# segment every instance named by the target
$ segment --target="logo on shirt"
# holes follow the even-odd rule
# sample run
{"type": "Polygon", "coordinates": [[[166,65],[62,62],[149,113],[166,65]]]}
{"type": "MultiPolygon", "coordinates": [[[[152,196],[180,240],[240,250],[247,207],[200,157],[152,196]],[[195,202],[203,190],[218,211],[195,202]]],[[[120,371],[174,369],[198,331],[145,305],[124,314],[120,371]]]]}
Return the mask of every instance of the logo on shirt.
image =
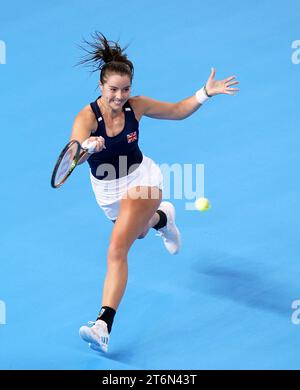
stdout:
{"type": "Polygon", "coordinates": [[[129,134],[127,134],[127,142],[130,143],[131,143],[137,140],[137,132],[135,131],[129,134]]]}

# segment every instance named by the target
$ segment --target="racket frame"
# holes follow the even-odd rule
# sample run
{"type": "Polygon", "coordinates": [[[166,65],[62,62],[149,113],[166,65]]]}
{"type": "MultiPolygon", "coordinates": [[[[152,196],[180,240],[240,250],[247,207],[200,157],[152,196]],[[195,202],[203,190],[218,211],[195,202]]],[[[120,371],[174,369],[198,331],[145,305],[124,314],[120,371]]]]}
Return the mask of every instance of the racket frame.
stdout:
{"type": "Polygon", "coordinates": [[[52,174],[51,181],[51,186],[54,188],[58,188],[64,184],[67,179],[71,174],[76,166],[78,162],[82,157],[83,155],[87,153],[87,150],[82,148],[80,143],[76,140],[72,140],[64,147],[59,156],[56,163],[52,174]],[[73,144],[77,144],[77,149],[70,168],[69,169],[67,173],[63,179],[59,184],[55,184],[55,178],[61,162],[69,149],[73,144]],[[83,150],[82,152],[80,151],[83,150]]]}

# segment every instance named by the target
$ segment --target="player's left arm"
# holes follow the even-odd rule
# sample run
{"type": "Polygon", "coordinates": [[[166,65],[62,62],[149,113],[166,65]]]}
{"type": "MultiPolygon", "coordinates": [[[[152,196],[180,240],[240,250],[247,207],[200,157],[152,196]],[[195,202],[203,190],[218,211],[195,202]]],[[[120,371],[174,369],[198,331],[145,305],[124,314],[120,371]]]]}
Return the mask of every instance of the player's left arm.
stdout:
{"type": "MultiPolygon", "coordinates": [[[[187,98],[176,103],[161,102],[145,96],[138,96],[134,98],[134,103],[137,107],[141,117],[144,115],[151,118],[174,120],[181,120],[186,118],[193,114],[201,105],[195,95],[187,98]]],[[[240,89],[230,87],[239,83],[236,81],[235,76],[231,76],[223,80],[215,80],[215,70],[213,67],[211,73],[206,83],[206,91],[210,98],[211,97],[220,94],[226,94],[233,95],[240,89]]]]}
{"type": "Polygon", "coordinates": [[[145,96],[139,96],[135,98],[138,99],[137,105],[138,105],[141,116],[146,116],[152,118],[158,119],[175,120],[180,120],[184,119],[189,116],[198,109],[200,105],[194,96],[185,99],[177,103],[172,103],[159,101],[145,96]]]}

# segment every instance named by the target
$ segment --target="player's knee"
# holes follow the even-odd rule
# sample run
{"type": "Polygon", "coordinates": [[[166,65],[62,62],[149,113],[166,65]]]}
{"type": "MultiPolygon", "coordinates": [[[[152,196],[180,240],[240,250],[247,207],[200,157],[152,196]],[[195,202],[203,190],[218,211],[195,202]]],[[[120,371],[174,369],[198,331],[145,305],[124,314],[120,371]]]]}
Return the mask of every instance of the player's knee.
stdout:
{"type": "Polygon", "coordinates": [[[145,238],[149,230],[149,226],[147,224],[147,226],[143,231],[143,232],[136,238],[141,239],[145,238]]]}
{"type": "Polygon", "coordinates": [[[127,250],[124,246],[117,243],[111,242],[108,249],[108,254],[107,259],[108,257],[108,262],[115,262],[113,263],[125,261],[127,257],[127,250]]]}

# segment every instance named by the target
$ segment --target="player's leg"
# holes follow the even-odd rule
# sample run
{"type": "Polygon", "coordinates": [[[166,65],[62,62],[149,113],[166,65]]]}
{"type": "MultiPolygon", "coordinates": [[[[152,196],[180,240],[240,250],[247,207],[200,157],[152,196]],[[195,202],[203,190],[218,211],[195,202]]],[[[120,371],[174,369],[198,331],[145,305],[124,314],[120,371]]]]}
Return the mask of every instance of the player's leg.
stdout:
{"type": "Polygon", "coordinates": [[[121,201],[119,214],[112,232],[111,240],[108,251],[107,266],[107,273],[104,285],[102,305],[111,307],[116,310],[122,297],[126,286],[128,269],[127,262],[127,255],[130,248],[133,243],[141,234],[156,211],[161,201],[162,195],[160,189],[154,197],[152,187],[135,187],[130,189],[121,201]]]}
{"type": "Polygon", "coordinates": [[[128,271],[127,257],[129,249],[135,240],[141,233],[157,209],[161,201],[162,195],[160,189],[157,197],[151,197],[151,187],[134,187],[128,191],[125,197],[121,200],[119,213],[113,229],[107,256],[107,272],[103,290],[102,307],[97,320],[92,327],[84,326],[80,328],[80,335],[90,346],[93,349],[106,352],[108,347],[109,335],[116,310],[121,300],[125,290],[127,281],[128,271]]]}
{"type": "Polygon", "coordinates": [[[178,228],[175,223],[175,208],[171,202],[164,201],[160,204],[158,209],[151,218],[141,234],[138,238],[144,238],[147,234],[150,229],[153,228],[157,231],[157,235],[162,237],[165,246],[169,253],[173,255],[178,253],[180,249],[181,245],[181,236],[178,228]]]}
{"type": "MultiPolygon", "coordinates": [[[[169,203],[165,201],[160,204],[158,209],[153,215],[148,222],[142,232],[137,238],[141,239],[145,238],[150,229],[153,228],[158,231],[157,236],[162,236],[164,244],[166,248],[170,254],[176,254],[179,252],[181,245],[181,240],[180,233],[175,223],[175,208],[170,201],[169,203]]],[[[116,219],[111,222],[115,223],[116,219]]]]}
{"type": "MultiPolygon", "coordinates": [[[[151,217],[149,222],[148,222],[146,226],[143,230],[141,234],[136,238],[138,239],[142,239],[146,236],[148,232],[152,227],[157,226],[160,220],[160,216],[156,211],[152,217],[151,217]]],[[[112,221],[115,225],[116,220],[112,220],[112,221]]],[[[164,226],[166,225],[161,225],[164,226]]]]}

